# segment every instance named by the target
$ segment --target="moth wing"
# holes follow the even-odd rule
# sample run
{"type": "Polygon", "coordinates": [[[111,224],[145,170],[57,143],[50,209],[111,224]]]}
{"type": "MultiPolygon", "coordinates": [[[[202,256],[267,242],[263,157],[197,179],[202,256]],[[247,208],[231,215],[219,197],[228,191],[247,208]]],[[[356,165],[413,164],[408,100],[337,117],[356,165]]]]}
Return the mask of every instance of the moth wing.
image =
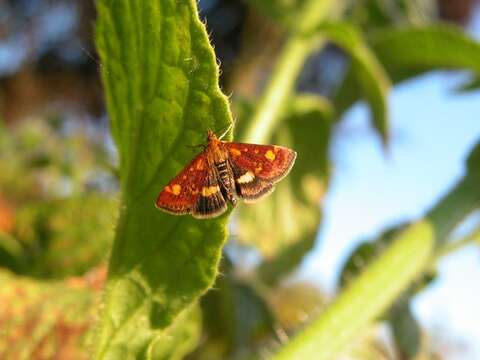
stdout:
{"type": "Polygon", "coordinates": [[[192,214],[193,217],[202,219],[216,217],[226,211],[227,205],[222,195],[214,169],[208,167],[205,153],[203,152],[194,159],[173,179],[168,184],[160,193],[157,198],[156,203],[156,207],[171,214],[177,215],[192,214]]]}
{"type": "Polygon", "coordinates": [[[296,156],[296,152],[285,147],[270,145],[263,145],[236,143],[225,143],[229,156],[230,165],[234,174],[237,195],[246,202],[253,202],[266,196],[274,190],[274,184],[284,178],[290,171],[294,163],[296,156]]]}
{"type": "Polygon", "coordinates": [[[192,212],[196,204],[201,191],[206,180],[207,172],[207,165],[204,151],[198,155],[174,178],[165,186],[159,194],[156,201],[156,207],[169,213],[176,215],[181,215],[188,214],[192,212]]]}
{"type": "Polygon", "coordinates": [[[296,157],[296,152],[288,148],[275,145],[262,145],[239,143],[224,143],[227,149],[230,157],[238,165],[254,172],[254,174],[260,178],[276,183],[285,177],[290,171],[294,164],[296,157]]]}
{"type": "Polygon", "coordinates": [[[217,175],[214,168],[207,169],[206,178],[192,211],[192,216],[199,219],[211,218],[216,217],[224,213],[228,209],[227,204],[221,190],[217,175]]]}

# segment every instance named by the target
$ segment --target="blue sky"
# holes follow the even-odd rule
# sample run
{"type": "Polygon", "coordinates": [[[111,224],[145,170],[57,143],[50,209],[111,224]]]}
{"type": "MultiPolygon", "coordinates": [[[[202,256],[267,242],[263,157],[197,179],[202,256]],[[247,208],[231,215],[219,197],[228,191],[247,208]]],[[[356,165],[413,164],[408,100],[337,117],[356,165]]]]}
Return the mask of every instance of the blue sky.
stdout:
{"type": "MultiPolygon", "coordinates": [[[[402,84],[394,88],[389,100],[392,130],[392,144],[389,155],[383,154],[378,138],[370,129],[368,111],[364,105],[358,104],[346,116],[332,145],[333,175],[328,195],[324,203],[325,217],[316,248],[305,262],[302,273],[319,283],[329,291],[333,291],[340,267],[349,253],[361,240],[371,238],[390,226],[404,220],[413,220],[419,218],[449,190],[464,173],[464,161],[470,150],[480,139],[480,91],[459,95],[452,91],[466,76],[457,73],[435,72],[402,84]]],[[[480,359],[480,249],[471,246],[441,261],[439,280],[415,299],[414,310],[423,326],[444,339],[450,339],[467,347],[460,359],[480,359]]],[[[478,39],[480,32],[480,15],[471,30],[478,39]]],[[[459,359],[452,354],[448,359],[459,359]]]]}

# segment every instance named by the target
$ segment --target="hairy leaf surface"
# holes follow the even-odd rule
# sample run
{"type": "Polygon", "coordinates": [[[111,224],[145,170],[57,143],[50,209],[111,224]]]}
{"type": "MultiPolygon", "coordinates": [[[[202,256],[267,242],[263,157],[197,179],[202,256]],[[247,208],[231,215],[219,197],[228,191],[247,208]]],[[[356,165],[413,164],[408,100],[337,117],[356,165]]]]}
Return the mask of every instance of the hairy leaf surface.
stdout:
{"type": "Polygon", "coordinates": [[[137,357],[145,353],[153,340],[172,323],[176,316],[209,288],[215,279],[221,248],[226,237],[226,216],[209,220],[196,220],[189,216],[177,217],[158,211],[153,204],[160,189],[193,158],[196,152],[190,146],[204,143],[207,128],[219,133],[232,122],[227,100],[218,87],[218,67],[204,26],[199,20],[195,1],[156,0],[150,1],[124,0],[102,0],[98,2],[97,43],[103,66],[102,73],[112,131],[119,152],[121,180],[121,211],[110,261],[104,307],[97,333],[96,359],[137,357]]]}

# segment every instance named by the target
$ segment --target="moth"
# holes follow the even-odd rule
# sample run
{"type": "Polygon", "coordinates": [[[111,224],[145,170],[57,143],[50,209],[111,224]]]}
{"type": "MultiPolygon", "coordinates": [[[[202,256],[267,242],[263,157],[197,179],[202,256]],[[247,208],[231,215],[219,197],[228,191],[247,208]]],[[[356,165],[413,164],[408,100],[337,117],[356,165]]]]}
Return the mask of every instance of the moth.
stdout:
{"type": "Polygon", "coordinates": [[[284,178],[292,168],[296,158],[296,152],[285,147],[273,145],[260,145],[221,141],[212,130],[207,131],[207,145],[204,145],[204,150],[193,159],[177,176],[170,181],[160,193],[156,201],[156,207],[173,215],[191,214],[193,217],[201,219],[217,217],[227,210],[227,201],[235,206],[238,198],[248,203],[256,201],[270,194],[274,189],[274,184],[284,178]]]}

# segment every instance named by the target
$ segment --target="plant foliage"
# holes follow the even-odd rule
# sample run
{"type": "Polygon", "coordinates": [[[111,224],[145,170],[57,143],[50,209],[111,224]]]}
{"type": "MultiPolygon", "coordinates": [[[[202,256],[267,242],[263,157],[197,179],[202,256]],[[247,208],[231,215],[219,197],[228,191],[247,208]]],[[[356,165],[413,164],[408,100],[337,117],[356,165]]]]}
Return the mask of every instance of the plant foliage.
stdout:
{"type": "Polygon", "coordinates": [[[103,66],[102,71],[112,131],[120,156],[121,209],[111,256],[105,293],[105,302],[97,332],[96,359],[103,359],[133,357],[149,354],[157,338],[172,322],[179,313],[192,305],[197,298],[211,286],[216,276],[221,249],[226,237],[226,215],[218,219],[200,221],[187,216],[175,217],[158,211],[153,204],[159,191],[195,154],[189,146],[204,142],[207,128],[218,132],[230,126],[231,120],[227,99],[218,88],[218,67],[204,26],[199,20],[195,1],[158,0],[149,2],[130,0],[114,1],[98,1],[97,43],[103,66]]]}

